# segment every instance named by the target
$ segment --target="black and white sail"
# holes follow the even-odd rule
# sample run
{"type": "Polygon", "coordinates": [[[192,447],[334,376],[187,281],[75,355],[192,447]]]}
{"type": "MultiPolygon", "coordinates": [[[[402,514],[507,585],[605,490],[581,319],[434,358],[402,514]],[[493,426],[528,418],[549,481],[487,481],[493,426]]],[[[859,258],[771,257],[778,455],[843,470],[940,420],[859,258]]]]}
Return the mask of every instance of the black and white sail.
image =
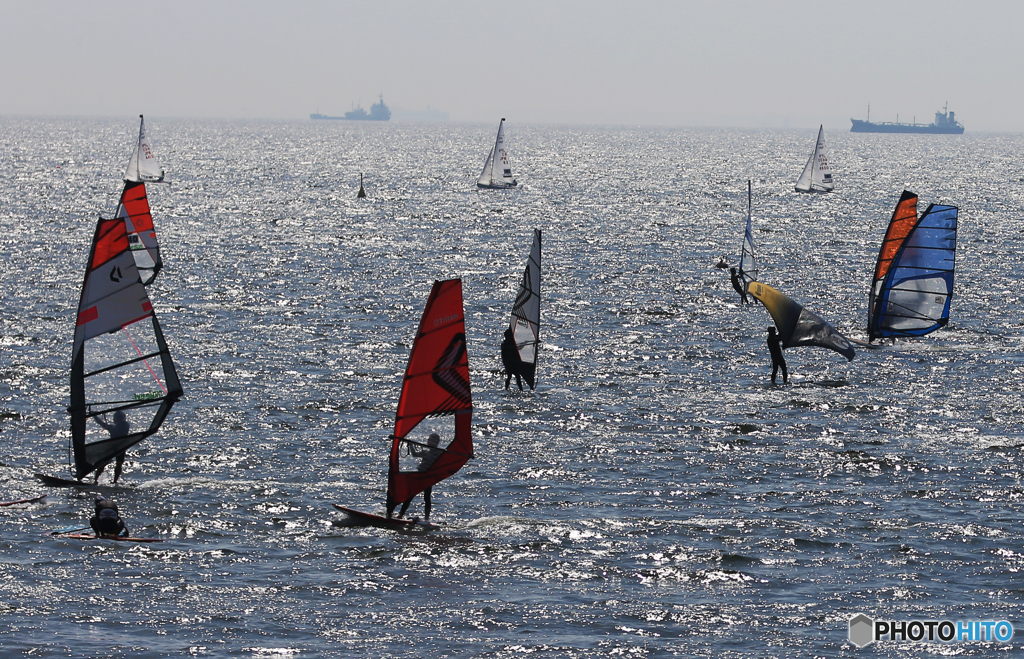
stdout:
{"type": "Polygon", "coordinates": [[[534,238],[529,257],[511,314],[510,325],[522,365],[520,373],[527,382],[531,389],[535,388],[539,343],[541,288],[541,230],[534,230],[534,238]]]}

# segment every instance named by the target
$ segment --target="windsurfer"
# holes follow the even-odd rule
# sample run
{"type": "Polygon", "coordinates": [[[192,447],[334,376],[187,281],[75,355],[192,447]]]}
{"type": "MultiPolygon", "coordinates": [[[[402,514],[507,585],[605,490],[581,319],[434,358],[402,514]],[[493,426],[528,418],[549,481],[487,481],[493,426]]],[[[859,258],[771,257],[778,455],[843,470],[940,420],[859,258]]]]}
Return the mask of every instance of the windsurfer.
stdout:
{"type": "Polygon", "coordinates": [[[501,345],[501,356],[506,375],[505,386],[505,390],[509,389],[512,376],[515,376],[520,391],[523,391],[523,386],[521,370],[521,361],[514,337],[512,328],[505,329],[504,338],[501,345]]]}
{"type": "Polygon", "coordinates": [[[741,277],[741,273],[737,273],[736,267],[730,268],[732,286],[741,297],[741,304],[749,304],[748,300],[741,277]]]}
{"type": "Polygon", "coordinates": [[[775,384],[778,370],[781,368],[783,376],[783,384],[788,384],[788,369],[782,353],[781,340],[776,332],[776,328],[773,326],[768,328],[768,334],[767,343],[770,353],[772,364],[772,371],[771,382],[775,384]]]}
{"type": "MultiPolygon", "coordinates": [[[[439,448],[440,436],[436,433],[431,433],[427,440],[427,446],[423,447],[410,443],[408,445],[410,454],[421,459],[416,471],[423,473],[427,472],[445,451],[439,448]]],[[[424,522],[429,522],[431,510],[431,495],[432,487],[428,487],[423,490],[424,504],[424,522]]],[[[397,518],[403,518],[413,498],[411,498],[403,503],[397,518]]]]}
{"type": "MultiPolygon", "coordinates": [[[[105,414],[100,414],[93,417],[97,424],[107,430],[112,439],[127,436],[130,432],[130,424],[127,419],[126,414],[121,410],[114,411],[113,422],[107,421],[105,414]]],[[[124,461],[127,453],[123,451],[114,457],[115,465],[113,483],[116,484],[121,474],[124,461]]],[[[96,468],[94,483],[98,483],[99,478],[109,461],[100,465],[96,468]]]]}
{"type": "Polygon", "coordinates": [[[90,524],[97,537],[104,536],[114,536],[129,537],[129,532],[124,522],[120,517],[117,505],[112,501],[106,499],[101,495],[97,495],[95,501],[95,515],[90,518],[90,524]]]}

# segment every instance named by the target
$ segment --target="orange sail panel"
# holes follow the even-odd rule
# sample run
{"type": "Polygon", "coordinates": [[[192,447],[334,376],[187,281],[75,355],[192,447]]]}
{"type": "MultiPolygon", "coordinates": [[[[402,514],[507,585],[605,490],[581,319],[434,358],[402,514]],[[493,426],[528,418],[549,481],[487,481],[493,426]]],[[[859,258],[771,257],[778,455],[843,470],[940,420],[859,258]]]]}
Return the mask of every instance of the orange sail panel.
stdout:
{"type": "Polygon", "coordinates": [[[123,219],[133,257],[136,262],[140,277],[144,285],[150,284],[155,278],[162,266],[157,238],[144,183],[126,180],[117,211],[116,216],[123,219]]]}
{"type": "Polygon", "coordinates": [[[918,196],[911,192],[904,190],[894,212],[881,246],[874,276],[874,281],[884,278],[888,271],[893,259],[917,221],[917,210],[918,196]]]}
{"type": "Polygon", "coordinates": [[[465,329],[461,279],[435,282],[422,317],[410,356],[397,409],[389,467],[388,502],[389,508],[410,499],[417,494],[456,473],[473,454],[471,431],[472,406],[465,329]]]}

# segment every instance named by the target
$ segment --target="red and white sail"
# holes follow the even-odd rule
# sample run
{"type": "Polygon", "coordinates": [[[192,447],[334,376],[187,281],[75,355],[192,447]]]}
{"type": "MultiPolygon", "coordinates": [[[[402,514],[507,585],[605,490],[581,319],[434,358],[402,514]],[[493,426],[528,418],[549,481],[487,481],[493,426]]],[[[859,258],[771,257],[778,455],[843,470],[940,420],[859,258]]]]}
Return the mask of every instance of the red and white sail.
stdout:
{"type": "Polygon", "coordinates": [[[472,408],[461,279],[434,282],[413,344],[397,409],[390,458],[387,502],[389,510],[435,484],[455,474],[473,454],[471,431],[472,408]],[[430,433],[438,433],[440,441],[434,450],[430,451],[429,437],[430,433]],[[424,456],[431,453],[430,462],[426,465],[424,456]]]}
{"type": "Polygon", "coordinates": [[[72,443],[76,478],[81,478],[156,431],[182,392],[175,368],[146,290],[140,279],[123,218],[99,220],[93,239],[86,276],[83,283],[75,328],[70,382],[72,443]],[[95,418],[110,424],[107,414],[123,414],[127,425],[115,433],[105,428],[95,418]]]}

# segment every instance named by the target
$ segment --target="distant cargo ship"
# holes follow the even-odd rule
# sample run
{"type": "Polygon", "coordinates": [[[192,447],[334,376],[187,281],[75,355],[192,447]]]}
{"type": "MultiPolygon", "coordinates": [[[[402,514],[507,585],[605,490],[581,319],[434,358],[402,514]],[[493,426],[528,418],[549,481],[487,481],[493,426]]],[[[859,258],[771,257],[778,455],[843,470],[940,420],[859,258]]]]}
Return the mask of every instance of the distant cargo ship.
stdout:
{"type": "Polygon", "coordinates": [[[310,115],[311,120],[355,120],[388,121],[391,117],[391,111],[384,103],[381,95],[379,102],[372,105],[369,113],[360,107],[345,113],[343,117],[329,116],[316,113],[310,115]]]}
{"type": "Polygon", "coordinates": [[[948,103],[942,112],[935,112],[935,121],[931,124],[907,124],[896,122],[882,122],[874,123],[870,122],[870,105],[868,109],[868,121],[851,119],[852,125],[851,132],[890,133],[944,134],[964,134],[964,126],[955,120],[955,113],[948,110],[948,103]]]}

